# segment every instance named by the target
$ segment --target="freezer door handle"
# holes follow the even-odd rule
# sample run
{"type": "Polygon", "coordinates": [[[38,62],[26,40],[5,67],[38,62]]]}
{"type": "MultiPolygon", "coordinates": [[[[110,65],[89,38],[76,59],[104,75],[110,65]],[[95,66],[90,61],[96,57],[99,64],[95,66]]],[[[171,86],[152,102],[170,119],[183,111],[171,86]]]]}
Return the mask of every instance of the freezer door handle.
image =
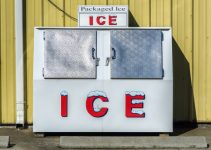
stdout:
{"type": "Polygon", "coordinates": [[[112,50],[113,54],[112,59],[116,59],[116,51],[113,47],[112,50]]]}
{"type": "Polygon", "coordinates": [[[99,64],[100,58],[97,58],[97,52],[95,48],[92,48],[92,56],[93,60],[97,61],[96,62],[96,66],[100,65],[99,64]]]}
{"type": "Polygon", "coordinates": [[[95,48],[92,48],[92,58],[95,59],[96,59],[96,52],[95,48]]]}

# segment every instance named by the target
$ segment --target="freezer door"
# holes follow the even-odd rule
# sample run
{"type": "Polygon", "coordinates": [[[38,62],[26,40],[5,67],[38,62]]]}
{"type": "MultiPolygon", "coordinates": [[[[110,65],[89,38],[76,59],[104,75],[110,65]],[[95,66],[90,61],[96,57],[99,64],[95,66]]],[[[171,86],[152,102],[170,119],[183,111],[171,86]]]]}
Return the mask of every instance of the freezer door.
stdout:
{"type": "Polygon", "coordinates": [[[95,58],[96,54],[96,31],[94,30],[59,30],[49,29],[51,30],[46,30],[44,33],[45,44],[44,53],[44,78],[96,78],[96,62],[95,58]]]}
{"type": "Polygon", "coordinates": [[[111,52],[112,56],[111,67],[111,78],[117,79],[120,78],[132,79],[143,78],[162,78],[163,76],[162,52],[162,31],[160,30],[111,30],[111,52]]]}

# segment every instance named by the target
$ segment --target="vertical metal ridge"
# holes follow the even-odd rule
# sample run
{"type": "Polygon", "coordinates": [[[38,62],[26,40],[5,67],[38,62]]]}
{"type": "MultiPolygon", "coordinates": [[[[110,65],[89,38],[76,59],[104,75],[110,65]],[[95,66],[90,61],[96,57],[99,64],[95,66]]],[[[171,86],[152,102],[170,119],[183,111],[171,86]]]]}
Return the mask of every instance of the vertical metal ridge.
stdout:
{"type": "Polygon", "coordinates": [[[151,0],[149,0],[149,18],[150,16],[149,21],[149,25],[151,28],[151,21],[152,23],[151,19],[152,20],[151,7],[151,2],[152,4],[151,0]]]}
{"type": "MultiPolygon", "coordinates": [[[[1,110],[2,106],[2,92],[1,88],[3,86],[1,86],[2,84],[1,79],[2,81],[2,76],[1,78],[2,74],[1,76],[2,70],[1,72],[2,68],[1,70],[2,62],[0,61],[0,124],[2,121],[2,108],[1,110]]],[[[1,25],[2,27],[1,22],[2,17],[1,14],[1,4],[2,0],[0,2],[0,60],[1,60],[2,55],[1,57],[2,49],[2,42],[1,35],[2,37],[1,25]]]]}

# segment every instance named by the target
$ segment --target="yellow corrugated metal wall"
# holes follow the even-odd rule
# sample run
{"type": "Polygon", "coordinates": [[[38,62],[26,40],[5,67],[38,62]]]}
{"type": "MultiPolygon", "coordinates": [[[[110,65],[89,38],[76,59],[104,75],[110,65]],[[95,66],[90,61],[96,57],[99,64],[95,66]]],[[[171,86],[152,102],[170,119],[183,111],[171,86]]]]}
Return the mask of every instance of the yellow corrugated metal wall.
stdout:
{"type": "Polygon", "coordinates": [[[15,105],[15,54],[15,48],[14,23],[14,1],[12,0],[0,0],[0,123],[15,123],[15,110],[16,112],[15,105]]]}
{"type": "MultiPolygon", "coordinates": [[[[130,10],[130,26],[172,26],[173,30],[174,68],[174,117],[176,121],[193,120],[197,119],[200,122],[211,122],[211,48],[211,19],[208,14],[211,14],[211,0],[25,0],[24,2],[25,14],[24,19],[25,33],[24,31],[25,42],[24,46],[25,50],[25,56],[26,94],[27,122],[32,124],[32,111],[33,107],[32,102],[32,94],[33,81],[32,76],[33,68],[33,30],[34,26],[77,26],[77,5],[128,5],[130,10]]],[[[0,44],[1,50],[1,85],[0,96],[1,100],[0,121],[2,123],[15,123],[15,61],[14,38],[14,0],[1,0],[0,6],[1,26],[1,40],[0,44]]]]}

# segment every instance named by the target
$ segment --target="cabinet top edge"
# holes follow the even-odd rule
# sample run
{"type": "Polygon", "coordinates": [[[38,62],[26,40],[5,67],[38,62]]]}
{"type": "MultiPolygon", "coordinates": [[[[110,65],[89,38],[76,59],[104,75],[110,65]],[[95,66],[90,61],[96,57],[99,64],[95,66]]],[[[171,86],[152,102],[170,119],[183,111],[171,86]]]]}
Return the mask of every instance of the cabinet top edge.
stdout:
{"type": "Polygon", "coordinates": [[[113,27],[111,28],[107,27],[103,28],[95,27],[88,27],[90,28],[86,27],[34,27],[34,29],[40,30],[55,29],[62,29],[60,30],[64,29],[62,30],[70,29],[75,30],[73,29],[78,30],[78,29],[81,30],[116,30],[114,29],[118,30],[116,29],[129,30],[127,29],[131,30],[140,29],[145,30],[149,29],[154,30],[162,29],[160,30],[171,30],[171,27],[113,27]]]}

